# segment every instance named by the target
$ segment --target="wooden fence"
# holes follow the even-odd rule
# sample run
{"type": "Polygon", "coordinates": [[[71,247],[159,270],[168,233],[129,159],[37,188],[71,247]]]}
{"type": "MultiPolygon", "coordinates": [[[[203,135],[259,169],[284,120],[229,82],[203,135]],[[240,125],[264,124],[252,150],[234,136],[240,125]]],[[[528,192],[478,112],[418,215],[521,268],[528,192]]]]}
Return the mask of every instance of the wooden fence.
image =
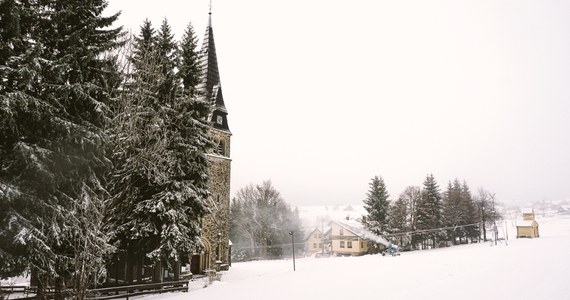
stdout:
{"type": "MultiPolygon", "coordinates": [[[[128,299],[131,297],[149,294],[157,294],[177,291],[188,292],[189,280],[182,280],[180,281],[168,281],[160,283],[153,283],[129,285],[92,289],[88,289],[86,300],[124,299],[128,299]]],[[[9,295],[10,299],[27,300],[37,299],[35,295],[36,291],[34,287],[20,286],[0,286],[0,299],[3,299],[2,295],[9,295]]],[[[53,290],[48,290],[48,297],[53,298],[54,294],[53,290]]],[[[70,296],[70,291],[64,291],[63,293],[70,296]]]]}

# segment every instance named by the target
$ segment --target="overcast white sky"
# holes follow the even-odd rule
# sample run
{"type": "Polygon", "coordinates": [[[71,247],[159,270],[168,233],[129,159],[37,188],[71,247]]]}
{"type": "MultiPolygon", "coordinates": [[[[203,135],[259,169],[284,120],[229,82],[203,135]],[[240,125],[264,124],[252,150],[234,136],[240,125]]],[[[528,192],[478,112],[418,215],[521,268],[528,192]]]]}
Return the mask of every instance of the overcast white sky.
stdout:
{"type": "MultiPolygon", "coordinates": [[[[222,84],[232,132],[232,193],[248,184],[270,179],[286,200],[294,205],[331,204],[359,204],[365,197],[370,179],[376,175],[382,175],[393,200],[409,185],[421,185],[428,173],[433,173],[442,190],[454,178],[467,181],[473,192],[482,187],[496,194],[498,200],[509,202],[570,199],[570,1],[426,0],[385,1],[375,0],[338,1],[332,0],[214,0],[212,19],[222,84]]],[[[209,0],[178,1],[172,0],[109,0],[108,12],[123,10],[118,23],[137,30],[146,17],[157,27],[165,16],[180,38],[187,22],[191,22],[202,40],[208,16],[209,0]]]]}

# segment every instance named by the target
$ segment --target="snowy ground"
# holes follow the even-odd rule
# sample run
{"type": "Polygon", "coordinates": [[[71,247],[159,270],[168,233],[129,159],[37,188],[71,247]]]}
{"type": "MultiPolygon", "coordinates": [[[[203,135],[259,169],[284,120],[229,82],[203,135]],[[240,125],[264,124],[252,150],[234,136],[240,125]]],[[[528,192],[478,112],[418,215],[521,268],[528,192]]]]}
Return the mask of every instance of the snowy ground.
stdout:
{"type": "Polygon", "coordinates": [[[514,227],[509,225],[509,238],[508,245],[491,246],[487,243],[466,245],[423,251],[408,252],[396,257],[385,257],[378,255],[338,258],[304,258],[296,260],[296,269],[294,273],[292,260],[260,261],[233,264],[232,269],[224,274],[221,281],[203,288],[205,281],[193,282],[190,293],[176,293],[144,297],[145,300],[212,299],[336,299],[530,299],[570,299],[570,216],[558,216],[539,219],[541,237],[537,239],[514,239],[515,234],[514,227]]]}

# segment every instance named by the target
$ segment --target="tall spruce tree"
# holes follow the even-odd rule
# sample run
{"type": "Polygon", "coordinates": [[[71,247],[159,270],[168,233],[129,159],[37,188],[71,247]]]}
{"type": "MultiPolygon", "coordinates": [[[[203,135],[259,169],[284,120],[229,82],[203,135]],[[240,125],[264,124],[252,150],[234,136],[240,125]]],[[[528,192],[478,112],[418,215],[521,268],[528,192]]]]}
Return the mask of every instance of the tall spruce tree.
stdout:
{"type": "Polygon", "coordinates": [[[425,179],[420,200],[417,205],[416,216],[416,229],[425,231],[425,233],[419,235],[422,242],[431,239],[433,245],[437,246],[438,239],[441,238],[441,232],[436,229],[443,227],[442,202],[442,198],[437,184],[433,175],[429,174],[425,179]]]}
{"type": "Polygon", "coordinates": [[[450,227],[454,227],[447,230],[449,240],[454,243],[460,243],[467,242],[469,238],[472,241],[477,240],[479,235],[479,226],[477,225],[479,221],[479,217],[475,202],[472,198],[471,193],[467,184],[465,181],[461,184],[457,178],[453,182],[449,182],[447,190],[444,194],[443,201],[445,226],[450,227]]]}
{"type": "Polygon", "coordinates": [[[466,222],[468,225],[465,229],[466,236],[473,242],[478,240],[480,235],[480,231],[479,226],[475,225],[479,222],[479,215],[475,201],[472,196],[469,187],[465,180],[461,186],[462,207],[466,217],[466,222]]]}
{"type": "Polygon", "coordinates": [[[159,100],[165,105],[171,105],[176,95],[179,85],[179,81],[175,72],[178,65],[178,48],[176,42],[174,41],[174,37],[167,19],[164,19],[158,31],[156,38],[156,53],[159,59],[163,76],[163,80],[159,87],[159,100]]]}
{"type": "Polygon", "coordinates": [[[62,297],[61,290],[66,281],[75,291],[76,298],[82,299],[88,283],[96,280],[108,248],[101,227],[105,187],[104,175],[110,164],[104,152],[108,140],[104,128],[110,114],[108,107],[112,91],[105,87],[110,77],[116,78],[106,52],[119,46],[120,28],[109,29],[118,16],[103,17],[102,13],[107,4],[105,0],[74,1],[67,0],[10,2],[10,16],[17,21],[17,26],[1,31],[2,40],[9,39],[14,47],[2,52],[0,103],[0,199],[2,227],[10,230],[0,232],[0,238],[8,242],[1,244],[0,260],[7,256],[9,263],[0,268],[3,274],[17,273],[22,265],[32,272],[34,283],[38,283],[38,297],[45,298],[45,286],[50,282],[56,283],[56,297],[62,297]]]}
{"type": "Polygon", "coordinates": [[[159,185],[165,177],[166,149],[165,131],[163,126],[165,117],[158,99],[158,88],[163,79],[160,64],[149,39],[150,28],[143,26],[139,38],[134,41],[132,63],[133,72],[129,74],[115,107],[115,115],[110,127],[113,148],[112,153],[113,169],[109,175],[109,187],[110,197],[107,203],[106,223],[111,243],[116,247],[114,261],[126,261],[126,281],[133,282],[133,267],[137,266],[137,281],[142,279],[142,265],[151,263],[145,261],[146,254],[158,248],[157,234],[161,227],[152,215],[157,212],[153,204],[153,197],[160,192],[159,185]]]}
{"type": "Polygon", "coordinates": [[[151,21],[147,19],[145,19],[140,27],[139,34],[133,37],[134,40],[131,44],[132,48],[128,50],[132,51],[129,61],[132,63],[132,67],[136,70],[138,69],[140,75],[140,70],[144,70],[147,66],[149,58],[149,52],[154,51],[156,46],[157,40],[156,31],[153,27],[151,21]]]}
{"type": "Polygon", "coordinates": [[[376,234],[383,234],[388,232],[388,217],[390,204],[388,199],[389,195],[382,177],[376,175],[371,181],[369,185],[370,187],[367,193],[367,197],[364,201],[364,207],[366,212],[361,221],[364,226],[372,232],[376,234]]]}
{"type": "Polygon", "coordinates": [[[189,96],[192,98],[198,96],[198,92],[197,87],[200,82],[202,73],[199,54],[198,43],[198,39],[191,23],[189,23],[184,33],[179,49],[179,68],[178,74],[181,79],[184,90],[184,94],[189,96]]]}
{"type": "Polygon", "coordinates": [[[457,178],[453,182],[449,182],[446,190],[443,196],[443,206],[444,226],[453,228],[447,229],[448,235],[448,239],[456,245],[458,237],[461,242],[461,238],[465,236],[466,228],[462,227],[467,225],[467,216],[464,208],[463,197],[460,183],[457,178]]]}
{"type": "Polygon", "coordinates": [[[138,36],[135,40],[132,62],[134,68],[120,101],[113,131],[115,169],[112,173],[108,220],[114,244],[121,250],[117,255],[129,257],[127,269],[131,270],[136,263],[139,280],[141,275],[140,264],[154,262],[159,270],[162,263],[172,267],[171,263],[188,262],[191,254],[201,247],[199,237],[201,233],[200,220],[208,210],[204,200],[210,195],[207,187],[209,162],[207,154],[213,145],[209,135],[210,126],[207,120],[211,105],[181,92],[181,79],[175,72],[176,61],[174,45],[168,24],[165,20],[157,36],[149,22],[145,21],[138,36]]]}

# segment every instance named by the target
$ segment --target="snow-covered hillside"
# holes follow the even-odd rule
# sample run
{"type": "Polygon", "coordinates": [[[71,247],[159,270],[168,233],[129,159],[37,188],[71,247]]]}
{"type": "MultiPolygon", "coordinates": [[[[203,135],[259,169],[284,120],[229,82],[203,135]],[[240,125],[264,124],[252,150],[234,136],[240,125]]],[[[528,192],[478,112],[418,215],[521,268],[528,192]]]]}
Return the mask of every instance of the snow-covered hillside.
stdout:
{"type": "Polygon", "coordinates": [[[423,251],[405,252],[400,256],[393,257],[370,255],[360,257],[310,258],[297,259],[295,272],[292,260],[262,261],[234,263],[231,269],[223,275],[222,280],[203,289],[204,282],[194,281],[190,292],[151,296],[144,298],[150,300],[167,299],[171,300],[188,299],[196,300],[205,299],[323,299],[461,299],[570,299],[570,286],[568,278],[570,267],[570,216],[557,216],[539,219],[541,237],[536,239],[512,239],[515,235],[514,227],[509,225],[509,236],[508,247],[504,242],[492,247],[489,243],[475,244],[423,251]]]}

